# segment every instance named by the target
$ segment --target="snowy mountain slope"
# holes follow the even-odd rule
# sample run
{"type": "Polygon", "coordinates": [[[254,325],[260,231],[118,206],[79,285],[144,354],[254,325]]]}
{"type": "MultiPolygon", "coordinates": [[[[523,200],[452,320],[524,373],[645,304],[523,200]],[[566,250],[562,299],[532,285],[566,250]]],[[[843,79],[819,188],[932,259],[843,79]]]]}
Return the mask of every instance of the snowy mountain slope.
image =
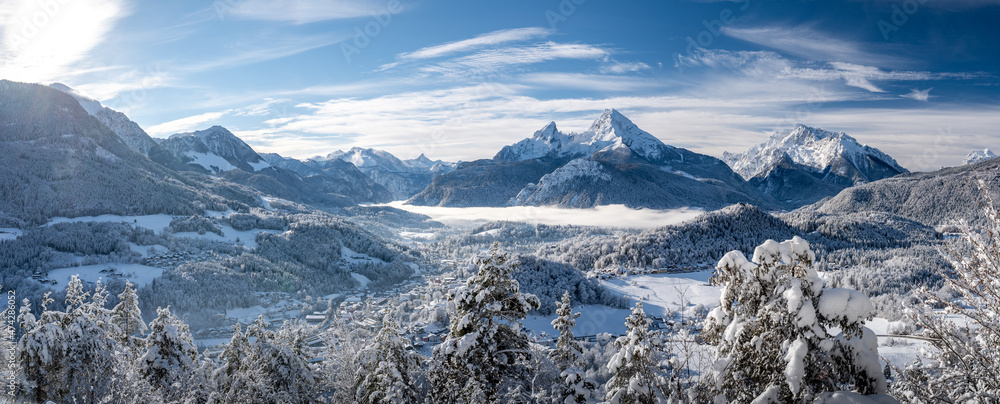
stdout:
{"type": "Polygon", "coordinates": [[[220,126],[213,126],[205,130],[175,134],[161,141],[160,145],[173,153],[190,165],[200,167],[206,172],[216,174],[234,169],[240,169],[252,173],[271,166],[248,145],[228,130],[220,126]]]}
{"type": "Polygon", "coordinates": [[[834,194],[843,188],[894,176],[906,172],[894,159],[877,149],[860,143],[843,132],[833,132],[797,124],[793,129],[774,133],[767,141],[739,154],[725,152],[723,159],[738,173],[761,191],[791,205],[800,206],[834,194]]]}
{"type": "Polygon", "coordinates": [[[77,100],[61,91],[42,85],[0,81],[0,135],[0,148],[6,156],[0,169],[0,212],[30,222],[44,222],[45,218],[56,216],[74,217],[107,214],[135,215],[160,213],[190,215],[206,209],[220,210],[246,208],[246,203],[257,199],[241,188],[228,188],[225,199],[214,192],[221,185],[205,184],[153,162],[130,147],[113,131],[85,110],[77,100]]]}
{"type": "Polygon", "coordinates": [[[493,159],[507,161],[519,161],[548,158],[552,159],[585,157],[600,153],[612,156],[634,154],[650,162],[656,162],[675,150],[647,132],[639,128],[617,110],[608,109],[595,121],[588,130],[581,133],[564,134],[558,130],[555,122],[551,122],[528,138],[509,146],[505,146],[493,159]]]}
{"type": "Polygon", "coordinates": [[[639,128],[617,110],[604,110],[587,131],[568,134],[560,132],[554,123],[549,123],[531,137],[504,148],[490,161],[485,160],[459,166],[455,171],[445,175],[409,202],[418,205],[427,204],[453,206],[553,205],[582,208],[611,204],[623,204],[634,207],[676,208],[693,206],[715,208],[738,202],[747,202],[769,207],[775,206],[774,201],[758,192],[720,160],[684,149],[666,145],[647,132],[639,128]]]}
{"type": "Polygon", "coordinates": [[[318,167],[324,167],[334,160],[346,161],[351,163],[377,183],[388,189],[396,200],[405,200],[418,193],[430,184],[434,177],[452,170],[455,164],[441,161],[433,161],[422,154],[416,158],[407,160],[402,160],[388,152],[369,148],[360,148],[356,147],[346,151],[335,151],[324,157],[315,157],[306,162],[307,166],[318,167]]]}
{"type": "Polygon", "coordinates": [[[985,219],[980,208],[981,194],[975,182],[978,178],[986,181],[987,187],[995,193],[1000,187],[1000,159],[991,159],[976,164],[945,168],[934,172],[905,174],[845,189],[833,197],[799,209],[801,211],[812,211],[829,214],[846,214],[854,212],[884,212],[900,216],[932,226],[950,224],[959,219],[964,219],[974,223],[983,223],[985,219]]]}
{"type": "Polygon", "coordinates": [[[71,88],[61,83],[54,83],[49,86],[72,96],[88,113],[96,118],[117,134],[125,143],[138,152],[148,157],[155,162],[173,169],[183,169],[184,165],[179,162],[177,156],[163,148],[136,123],[130,119],[123,113],[104,106],[98,101],[83,95],[71,88]]]}
{"type": "Polygon", "coordinates": [[[988,148],[986,149],[973,151],[965,158],[964,162],[966,165],[973,164],[992,159],[998,157],[988,148]]]}

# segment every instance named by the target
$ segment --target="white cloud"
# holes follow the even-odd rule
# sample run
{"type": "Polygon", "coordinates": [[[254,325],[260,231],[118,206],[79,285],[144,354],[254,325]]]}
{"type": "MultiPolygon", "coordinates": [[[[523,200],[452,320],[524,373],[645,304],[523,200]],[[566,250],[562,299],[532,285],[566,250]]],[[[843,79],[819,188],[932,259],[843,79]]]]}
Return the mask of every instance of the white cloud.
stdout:
{"type": "Polygon", "coordinates": [[[622,62],[612,61],[611,63],[601,66],[599,70],[603,73],[611,73],[618,74],[631,73],[650,69],[650,66],[645,63],[639,62],[622,62]]]}
{"type": "Polygon", "coordinates": [[[321,21],[354,18],[370,16],[383,12],[394,14],[389,10],[384,2],[370,2],[358,0],[327,0],[321,1],[299,0],[240,0],[231,5],[225,1],[219,1],[214,4],[215,11],[224,17],[231,16],[244,19],[287,22],[298,24],[303,24],[321,21]]]}
{"type": "Polygon", "coordinates": [[[874,64],[880,66],[894,65],[905,63],[903,59],[893,56],[888,52],[879,52],[875,50],[866,50],[876,45],[850,41],[845,39],[828,35],[805,26],[793,27],[734,27],[728,26],[723,28],[723,34],[738,39],[759,45],[775,49],[814,61],[862,63],[874,64]]]}
{"type": "Polygon", "coordinates": [[[178,119],[166,122],[146,128],[146,132],[152,136],[161,137],[198,128],[204,124],[215,121],[231,112],[231,110],[216,112],[210,112],[178,119]]]}
{"type": "Polygon", "coordinates": [[[562,88],[579,89],[608,92],[635,91],[665,86],[662,82],[645,79],[623,76],[613,76],[597,74],[569,73],[529,73],[516,78],[519,82],[531,84],[536,88],[562,88]]]}
{"type": "Polygon", "coordinates": [[[65,2],[61,1],[41,2],[32,0],[6,1],[0,14],[0,28],[2,39],[0,43],[0,77],[13,80],[31,82],[62,81],[76,70],[89,67],[87,56],[104,41],[117,22],[129,14],[130,9],[124,0],[95,0],[87,2],[65,2]]]}
{"type": "Polygon", "coordinates": [[[434,64],[420,69],[424,72],[439,74],[454,78],[463,78],[474,81],[503,74],[511,67],[527,65],[562,59],[600,59],[608,55],[610,51],[597,46],[585,44],[567,44],[551,42],[540,44],[487,50],[434,64]]]}
{"type": "Polygon", "coordinates": [[[510,42],[518,42],[538,38],[545,37],[551,34],[551,30],[537,27],[515,28],[514,29],[500,30],[480,35],[473,38],[427,47],[411,52],[399,54],[398,58],[406,60],[427,59],[441,57],[450,54],[469,51],[489,46],[497,45],[510,42]]]}
{"type": "Polygon", "coordinates": [[[912,89],[910,93],[902,95],[900,97],[910,98],[916,100],[925,102],[929,100],[930,96],[930,91],[934,88],[932,87],[925,90],[912,89]]]}

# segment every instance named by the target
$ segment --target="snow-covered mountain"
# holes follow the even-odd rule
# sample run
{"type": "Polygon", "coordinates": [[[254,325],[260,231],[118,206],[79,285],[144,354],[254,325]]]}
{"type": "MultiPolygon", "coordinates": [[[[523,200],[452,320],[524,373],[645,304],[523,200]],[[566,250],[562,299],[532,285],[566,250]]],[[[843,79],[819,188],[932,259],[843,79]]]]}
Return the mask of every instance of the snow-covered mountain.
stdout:
{"type": "Polygon", "coordinates": [[[762,192],[794,206],[800,206],[835,194],[846,187],[867,183],[907,172],[891,157],[877,149],[860,143],[852,137],[842,132],[832,132],[799,124],[790,130],[776,132],[767,141],[741,153],[724,153],[723,159],[739,174],[762,192]]]}
{"type": "Polygon", "coordinates": [[[351,163],[374,180],[389,190],[397,200],[404,200],[409,198],[427,187],[436,176],[449,172],[454,169],[454,163],[431,160],[422,154],[416,158],[407,160],[402,160],[390,153],[382,150],[354,147],[347,151],[338,150],[322,157],[315,157],[305,162],[307,166],[316,167],[325,167],[332,161],[336,160],[345,161],[351,163]]]}
{"type": "Polygon", "coordinates": [[[76,99],[52,87],[0,80],[0,145],[6,157],[0,167],[0,194],[8,197],[0,197],[0,221],[5,215],[31,223],[44,223],[46,219],[55,216],[71,217],[106,214],[139,215],[160,213],[190,215],[205,209],[221,209],[246,207],[246,203],[233,201],[254,201],[254,196],[241,189],[227,189],[227,197],[222,197],[214,193],[214,184],[200,183],[152,161],[131,147],[114,131],[89,112],[101,109],[87,108],[76,99]]]}
{"type": "Polygon", "coordinates": [[[588,130],[581,133],[563,133],[558,130],[555,122],[551,122],[528,138],[509,146],[505,146],[493,159],[505,161],[522,161],[530,159],[549,159],[572,158],[590,156],[598,153],[609,156],[620,156],[627,157],[632,153],[650,162],[658,161],[669,153],[675,152],[675,148],[666,145],[654,136],[639,128],[617,110],[608,109],[594,122],[588,130]]]}
{"type": "Polygon", "coordinates": [[[623,204],[635,207],[671,208],[693,206],[715,208],[738,202],[747,202],[772,207],[774,201],[761,195],[720,160],[668,145],[641,129],[618,111],[608,108],[597,118],[588,130],[581,133],[564,133],[559,131],[555,123],[549,123],[531,137],[504,148],[492,159],[461,164],[454,172],[437,177],[425,190],[411,198],[409,203],[420,205],[465,206],[552,205],[583,208],[609,204],[623,204]]]}
{"type": "Polygon", "coordinates": [[[208,172],[216,174],[235,169],[239,169],[249,172],[259,171],[271,166],[248,145],[225,128],[220,126],[213,126],[205,130],[175,134],[161,141],[160,145],[167,149],[190,165],[199,166],[208,172]]]}
{"type": "Polygon", "coordinates": [[[992,159],[998,157],[989,148],[981,150],[976,150],[967,155],[964,161],[965,165],[973,164],[992,159]]]}
{"type": "Polygon", "coordinates": [[[175,169],[183,169],[183,164],[177,164],[177,158],[170,152],[163,148],[136,123],[130,119],[123,113],[102,105],[99,101],[86,96],[71,88],[61,83],[54,83],[49,86],[72,96],[80,105],[83,109],[103,123],[113,131],[127,144],[133,149],[160,164],[175,169]]]}

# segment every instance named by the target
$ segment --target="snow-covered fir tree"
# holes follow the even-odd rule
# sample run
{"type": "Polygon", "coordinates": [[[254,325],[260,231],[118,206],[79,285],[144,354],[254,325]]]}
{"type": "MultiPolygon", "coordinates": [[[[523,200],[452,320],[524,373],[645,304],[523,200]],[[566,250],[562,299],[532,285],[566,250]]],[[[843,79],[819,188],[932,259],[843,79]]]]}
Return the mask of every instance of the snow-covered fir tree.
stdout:
{"type": "Polygon", "coordinates": [[[575,340],[573,330],[580,313],[572,313],[571,296],[567,290],[557,305],[556,313],[558,317],[551,322],[553,328],[560,333],[556,343],[556,347],[550,352],[549,357],[556,365],[560,373],[561,384],[553,386],[553,398],[556,403],[591,403],[599,401],[596,396],[597,385],[592,381],[587,379],[580,365],[582,354],[582,348],[580,342],[575,340]]]}
{"type": "Polygon", "coordinates": [[[1000,218],[986,182],[977,180],[982,197],[982,208],[987,224],[981,228],[975,228],[963,220],[958,224],[962,236],[951,243],[944,255],[949,258],[955,271],[945,282],[956,292],[957,299],[930,292],[925,288],[920,291],[924,304],[909,312],[937,349],[925,351],[925,363],[918,362],[899,372],[901,376],[892,386],[894,394],[901,399],[913,403],[977,403],[1000,402],[1000,326],[1000,218]],[[968,321],[961,325],[947,319],[936,309],[943,307],[949,313],[964,316],[968,321]]]}
{"type": "Polygon", "coordinates": [[[169,401],[175,400],[184,393],[180,388],[181,382],[186,380],[194,365],[198,353],[186,324],[170,312],[170,308],[162,308],[157,310],[157,317],[149,325],[150,333],[145,341],[146,350],[138,360],[138,370],[161,395],[169,401]]]}
{"type": "Polygon", "coordinates": [[[626,318],[625,324],[628,331],[626,335],[618,338],[615,342],[618,351],[606,365],[612,376],[605,385],[605,401],[612,404],[630,404],[637,403],[648,404],[666,401],[662,388],[665,382],[659,374],[658,364],[659,354],[657,347],[652,343],[649,333],[650,322],[643,311],[642,302],[638,301],[634,307],[630,316],[626,318]]]}
{"type": "Polygon", "coordinates": [[[878,360],[876,336],[862,324],[872,316],[873,307],[866,295],[850,289],[824,289],[824,284],[812,266],[816,257],[805,240],[797,237],[781,243],[769,239],[755,250],[752,263],[739,251],[731,251],[721,259],[711,281],[723,287],[720,303],[707,317],[702,335],[717,347],[715,370],[706,379],[707,399],[717,402],[760,403],[810,402],[824,392],[847,390],[866,395],[886,392],[886,382],[878,360]],[[833,328],[840,329],[839,335],[830,334],[833,328]]]}
{"type": "Polygon", "coordinates": [[[539,300],[533,295],[521,293],[517,281],[512,278],[512,265],[507,254],[500,251],[495,243],[488,253],[476,259],[478,271],[466,284],[449,292],[449,304],[454,306],[447,339],[435,348],[429,375],[431,386],[430,400],[439,403],[489,403],[507,401],[511,392],[530,391],[528,365],[531,354],[529,340],[520,323],[530,310],[539,307],[539,300]]]}
{"type": "Polygon", "coordinates": [[[131,351],[138,352],[142,344],[141,335],[147,331],[147,326],[142,320],[138,297],[134,285],[127,280],[124,289],[118,296],[120,301],[111,311],[111,320],[115,325],[119,332],[115,337],[121,345],[131,351]]]}
{"type": "Polygon", "coordinates": [[[104,399],[111,391],[118,366],[120,348],[113,336],[119,332],[111,321],[110,311],[104,308],[108,293],[99,281],[92,295],[85,291],[81,280],[73,275],[66,289],[66,311],[47,310],[50,299],[43,300],[43,311],[36,322],[26,318],[21,322],[28,326],[17,346],[17,357],[20,364],[20,392],[26,399],[41,402],[48,400],[59,402],[71,401],[91,403],[104,399]]]}
{"type": "Polygon", "coordinates": [[[382,327],[376,334],[371,344],[359,352],[355,361],[359,367],[354,381],[355,401],[363,404],[386,403],[415,403],[422,400],[421,370],[421,359],[419,355],[409,350],[409,344],[401,335],[398,325],[389,312],[383,318],[382,327]]]}

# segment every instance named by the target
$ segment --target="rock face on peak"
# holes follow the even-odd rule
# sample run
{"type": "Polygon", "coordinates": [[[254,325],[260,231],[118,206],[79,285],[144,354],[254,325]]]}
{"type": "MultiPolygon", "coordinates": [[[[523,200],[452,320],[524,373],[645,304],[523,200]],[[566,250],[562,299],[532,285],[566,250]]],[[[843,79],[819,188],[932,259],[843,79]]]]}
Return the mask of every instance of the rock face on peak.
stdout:
{"type": "Polygon", "coordinates": [[[657,162],[671,153],[675,153],[675,148],[668,146],[652,135],[641,129],[619,112],[613,109],[604,110],[600,117],[596,119],[588,130],[581,133],[563,133],[558,130],[555,122],[551,122],[538,131],[531,137],[509,146],[505,146],[493,159],[503,161],[523,161],[531,159],[543,159],[554,160],[587,157],[598,154],[608,159],[618,159],[625,160],[638,158],[647,162],[657,162]]]}
{"type": "Polygon", "coordinates": [[[252,173],[271,166],[248,145],[225,128],[220,126],[213,126],[208,129],[192,132],[174,134],[161,142],[161,146],[173,153],[191,166],[199,167],[206,172],[216,174],[235,169],[240,169],[252,173]]]}
{"type": "Polygon", "coordinates": [[[155,162],[173,169],[186,169],[185,165],[172,153],[163,148],[136,123],[128,118],[124,113],[104,106],[98,101],[88,97],[61,83],[54,83],[49,86],[68,94],[78,101],[82,108],[113,131],[127,144],[133,149],[149,158],[155,162]]]}
{"type": "Polygon", "coordinates": [[[988,149],[978,150],[974,151],[967,155],[964,161],[965,165],[975,164],[984,161],[992,159],[998,157],[991,150],[987,148],[988,149]]]}
{"type": "Polygon", "coordinates": [[[767,141],[739,154],[725,153],[723,159],[738,173],[757,189],[790,207],[797,207],[834,195],[845,188],[875,181],[908,172],[891,157],[877,149],[860,143],[852,137],[842,132],[833,132],[801,125],[797,125],[789,130],[776,132],[767,141]]]}
{"type": "Polygon", "coordinates": [[[502,148],[493,159],[461,164],[452,172],[438,177],[424,190],[408,201],[415,205],[470,206],[552,205],[580,208],[611,204],[623,204],[633,207],[666,208],[693,207],[716,208],[739,202],[747,202],[769,207],[776,206],[772,199],[763,196],[720,160],[665,144],[614,109],[608,109],[603,112],[586,131],[579,133],[562,133],[552,121],[526,139],[502,148]]]}

